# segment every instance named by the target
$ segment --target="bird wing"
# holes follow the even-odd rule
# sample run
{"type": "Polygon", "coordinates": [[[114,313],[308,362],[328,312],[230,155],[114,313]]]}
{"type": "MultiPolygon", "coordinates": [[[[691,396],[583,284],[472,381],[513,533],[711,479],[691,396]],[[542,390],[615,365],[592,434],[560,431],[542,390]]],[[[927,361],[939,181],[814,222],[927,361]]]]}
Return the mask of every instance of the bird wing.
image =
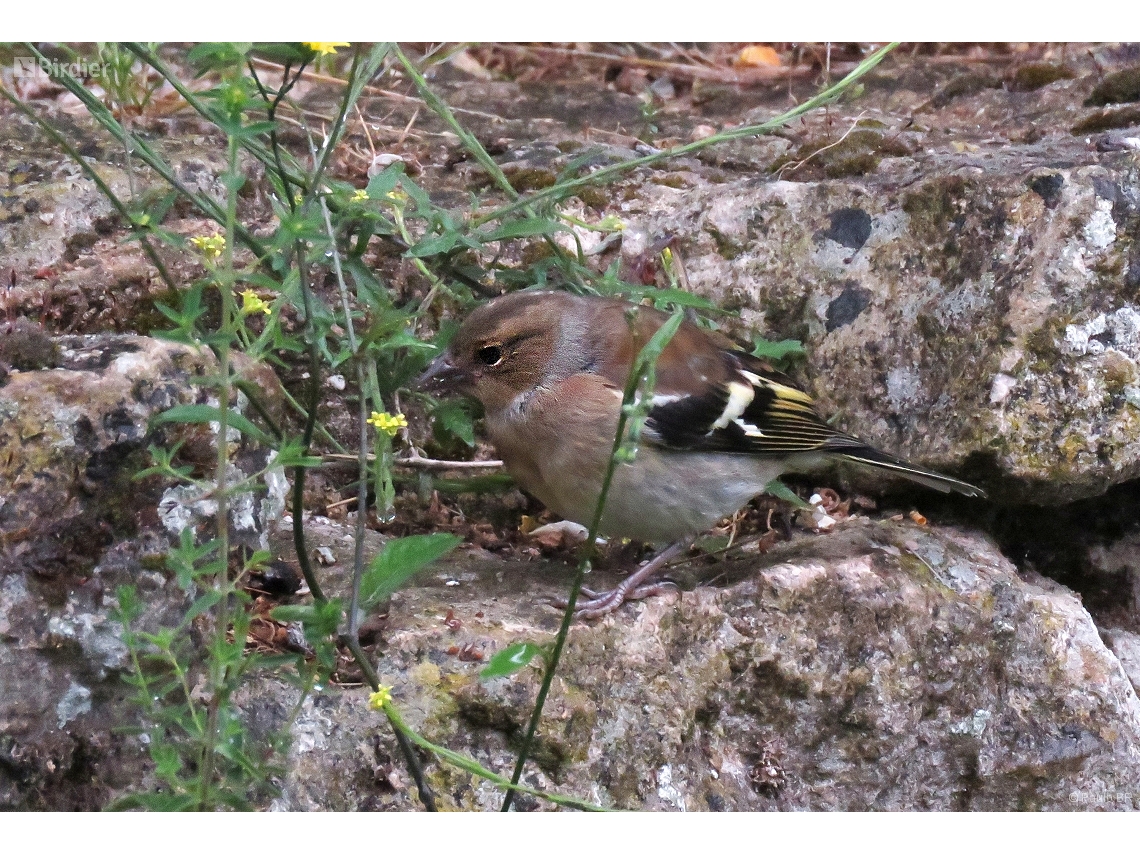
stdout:
{"type": "MultiPolygon", "coordinates": [[[[914,464],[870,446],[853,436],[833,429],[815,412],[813,399],[764,362],[725,340],[685,321],[657,360],[654,395],[642,435],[644,440],[665,449],[759,455],[827,454],[894,473],[943,492],[958,492],[968,496],[984,496],[985,492],[973,485],[914,464]]],[[[651,309],[641,308],[633,325],[628,323],[621,304],[607,306],[595,320],[607,325],[611,335],[624,344],[614,352],[594,360],[593,372],[605,376],[619,395],[635,355],[668,316],[651,309]]]]}
{"type": "Polygon", "coordinates": [[[813,400],[782,376],[746,354],[722,351],[726,371],[719,382],[710,383],[698,392],[678,394],[668,389],[657,388],[646,425],[649,438],[663,447],[751,454],[785,454],[836,450],[863,446],[858,440],[833,429],[814,411],[813,400]]]}

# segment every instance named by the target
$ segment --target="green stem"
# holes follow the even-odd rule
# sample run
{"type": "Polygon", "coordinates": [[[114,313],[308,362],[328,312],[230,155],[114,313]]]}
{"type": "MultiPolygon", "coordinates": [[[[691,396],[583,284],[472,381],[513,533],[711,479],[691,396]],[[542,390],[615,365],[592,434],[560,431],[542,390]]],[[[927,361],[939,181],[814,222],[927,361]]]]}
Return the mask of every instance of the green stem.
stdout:
{"type": "Polygon", "coordinates": [[[227,643],[227,633],[232,622],[232,587],[228,572],[229,543],[228,538],[228,513],[230,490],[227,480],[229,460],[228,437],[229,411],[232,382],[230,375],[230,354],[235,335],[237,309],[233,292],[234,285],[233,248],[236,229],[236,213],[238,182],[240,178],[238,163],[238,140],[230,135],[227,139],[227,190],[225,216],[225,242],[222,267],[218,281],[222,307],[220,333],[216,347],[218,363],[219,393],[216,474],[218,576],[215,582],[222,595],[215,615],[215,649],[210,661],[211,695],[201,754],[199,808],[205,810],[213,809],[212,789],[217,748],[220,710],[228,694],[229,661],[219,659],[227,643]]]}
{"type": "MultiPolygon", "coordinates": [[[[152,169],[175,190],[209,218],[223,226],[225,222],[225,212],[218,204],[205,195],[192,192],[179,180],[170,167],[146,142],[131,134],[115,119],[112,113],[77,80],[63,69],[64,74],[52,75],[53,80],[63,86],[80,100],[91,116],[119,141],[138,153],[139,158],[152,169]]],[[[235,224],[235,236],[260,259],[266,255],[266,247],[243,227],[235,224]]],[[[39,59],[46,59],[32,43],[24,43],[28,50],[39,59]]]]}
{"type": "Polygon", "coordinates": [[[346,92],[339,111],[321,149],[320,155],[310,181],[310,194],[320,193],[320,181],[326,169],[333,150],[338,142],[345,122],[354,105],[359,98],[364,86],[371,80],[391,49],[391,44],[380,44],[373,48],[361,71],[361,62],[359,48],[355,53],[352,65],[346,85],[346,92]]]}
{"type": "MultiPolygon", "coordinates": [[[[407,766],[417,786],[418,795],[426,810],[434,813],[437,809],[434,796],[425,779],[422,766],[405,731],[399,728],[389,717],[395,737],[403,755],[407,766]]],[[[340,641],[349,649],[373,692],[379,691],[380,687],[378,676],[360,645],[358,636],[354,633],[341,633],[340,641]]]]}
{"type": "MultiPolygon", "coordinates": [[[[519,200],[520,196],[505,174],[474,135],[460,123],[449,106],[434,93],[423,76],[396,44],[393,51],[415,84],[420,95],[431,109],[446,123],[506,195],[513,200],[519,200]]],[[[542,235],[545,243],[560,261],[565,272],[573,275],[577,280],[577,273],[570,268],[564,250],[547,234],[542,235]]],[[[529,207],[529,199],[517,203],[517,208],[522,210],[529,216],[534,216],[529,207]]]]}
{"type": "Polygon", "coordinates": [[[506,789],[508,797],[516,791],[525,793],[551,802],[563,806],[591,812],[604,811],[602,807],[574,798],[537,790],[507,779],[487,769],[468,757],[427,740],[407,725],[393,703],[389,701],[384,704],[383,710],[394,728],[415,744],[457,767],[506,789]]]}
{"type": "MultiPolygon", "coordinates": [[[[594,551],[607,497],[623,446],[636,443],[636,436],[626,437],[626,429],[630,412],[636,407],[635,400],[644,380],[645,385],[641,393],[641,406],[647,408],[652,395],[653,373],[657,359],[679,327],[683,319],[683,313],[678,311],[656,331],[634,360],[628,375],[610,456],[588,534],[583,549],[583,556],[576,569],[563,618],[545,669],[543,679],[511,779],[511,784],[518,784],[532,747],[534,738],[574,616],[576,603],[594,551]]],[[[511,807],[513,792],[508,790],[501,810],[506,813],[511,807]]]]}
{"type": "Polygon", "coordinates": [[[725,141],[768,133],[816,108],[832,101],[881,62],[899,43],[893,42],[880,49],[862,62],[844,78],[815,96],[783,114],[763,123],[727,130],[698,141],[602,168],[584,177],[555,184],[477,218],[472,223],[473,228],[491,221],[499,220],[538,202],[568,196],[584,186],[605,182],[636,168],[691,154],[725,141]]]}
{"type": "MultiPolygon", "coordinates": [[[[212,123],[217,124],[217,113],[191,90],[183,84],[174,71],[152,50],[141,44],[127,42],[124,46],[138,58],[155,69],[164,80],[170,84],[195,112],[212,123]]],[[[265,146],[253,139],[246,139],[241,142],[242,147],[257,159],[267,166],[275,167],[283,172],[279,159],[275,162],[273,155],[265,146]]],[[[294,164],[295,173],[288,173],[288,180],[301,186],[305,185],[299,168],[294,164]]],[[[280,96],[284,96],[296,81],[296,77],[288,88],[283,84],[280,96]]]]}
{"type": "Polygon", "coordinates": [[[430,109],[440,117],[459,138],[461,142],[483,167],[499,187],[512,199],[519,199],[519,195],[499,166],[487,152],[475,136],[458,121],[448,105],[434,93],[421,73],[397,45],[392,50],[414,83],[419,93],[430,109]]]}
{"type": "Polygon", "coordinates": [[[165,283],[171,290],[175,289],[174,282],[161,259],[149,241],[146,227],[137,223],[126,206],[117,196],[93,167],[84,159],[73,145],[50,124],[13,95],[1,82],[0,93],[22,113],[33,121],[50,136],[55,143],[77,164],[111,203],[133,232],[139,236],[143,249],[165,283]]]}
{"type": "Polygon", "coordinates": [[[247,59],[247,67],[254,82],[266,105],[267,119],[273,126],[270,132],[270,149],[286,201],[292,212],[296,209],[292,182],[282,162],[280,141],[277,133],[276,112],[283,99],[299,78],[305,67],[303,63],[293,80],[289,80],[290,63],[286,62],[282,74],[281,86],[272,98],[262,83],[252,60],[247,59]]]}
{"type": "MultiPolygon", "coordinates": [[[[304,314],[304,335],[308,343],[310,380],[305,410],[307,414],[302,436],[302,454],[307,455],[310,450],[317,419],[317,411],[320,399],[320,357],[316,339],[316,331],[312,321],[313,314],[306,270],[305,247],[303,242],[298,241],[295,249],[304,314]]],[[[311,594],[318,603],[324,602],[325,598],[309,559],[305,537],[303,519],[303,504],[306,467],[299,466],[294,468],[294,486],[292,502],[293,520],[293,540],[298,563],[311,594]]]]}

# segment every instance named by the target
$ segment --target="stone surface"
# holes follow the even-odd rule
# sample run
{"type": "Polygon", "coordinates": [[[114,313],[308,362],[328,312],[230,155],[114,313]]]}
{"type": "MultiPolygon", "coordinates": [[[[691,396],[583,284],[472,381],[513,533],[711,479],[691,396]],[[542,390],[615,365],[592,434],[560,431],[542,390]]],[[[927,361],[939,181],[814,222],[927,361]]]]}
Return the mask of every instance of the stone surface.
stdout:
{"type": "MultiPolygon", "coordinates": [[[[1072,593],[1041,577],[1023,579],[983,537],[956,530],[853,519],[829,536],[804,535],[764,556],[705,568],[726,583],[628,605],[594,625],[575,624],[550,698],[527,783],[615,808],[670,810],[863,809],[1017,809],[1130,808],[1140,783],[1140,703],[1118,660],[1104,647],[1090,618],[1072,593]]],[[[507,770],[538,686],[537,668],[481,683],[478,660],[515,641],[546,642],[553,636],[559,613],[542,602],[563,590],[569,570],[542,564],[514,565],[472,556],[425,571],[414,586],[395,595],[382,635],[378,668],[407,720],[428,738],[469,754],[493,770],[507,770]]],[[[330,687],[305,703],[293,726],[294,746],[278,808],[351,810],[417,806],[386,723],[367,707],[366,689],[330,687]]],[[[502,798],[492,787],[452,768],[428,762],[428,778],[445,808],[494,809],[502,798]]],[[[282,722],[296,700],[293,689],[261,683],[248,692],[249,714],[282,722]]],[[[317,536],[337,542],[334,527],[317,536]]],[[[522,807],[546,806],[524,797],[522,807]]]]}
{"type": "MultiPolygon", "coordinates": [[[[208,425],[171,425],[156,429],[149,420],[173,405],[205,402],[205,388],[192,382],[217,368],[212,352],[138,336],[101,335],[52,338],[54,367],[10,372],[0,390],[0,808],[101,808],[113,787],[122,787],[141,776],[140,748],[116,732],[134,712],[124,704],[126,689],[119,678],[128,661],[119,626],[108,618],[118,584],[135,584],[149,605],[144,624],[151,630],[181,622],[186,596],[164,569],[166,551],[182,527],[212,525],[209,503],[194,503],[161,479],[131,480],[149,464],[148,446],[185,442],[179,462],[208,468],[216,441],[208,425]]],[[[256,549],[265,542],[267,522],[280,514],[285,480],[270,469],[264,490],[237,497],[231,523],[234,541],[256,549]]],[[[274,374],[246,359],[237,360],[244,377],[262,389],[268,408],[280,415],[280,391],[274,374]]],[[[267,452],[232,434],[234,476],[258,472],[269,460],[267,452]]]]}
{"type": "MultiPolygon", "coordinates": [[[[1103,643],[1077,596],[1032,572],[1017,573],[983,534],[886,522],[844,522],[831,535],[802,536],[764,556],[703,567],[716,584],[625,607],[596,625],[575,625],[526,781],[611,807],[660,810],[1136,808],[1138,772],[1136,499],[1126,483],[1140,474],[1140,249],[1137,105],[1095,102],[1100,78],[1136,64],[1133,48],[1103,46],[1008,72],[897,57],[866,78],[864,94],[762,139],[741,139],[631,172],[613,185],[584,188],[566,210],[591,222],[611,213],[625,221],[624,238],[582,230],[580,248],[601,270],[617,260],[629,281],[652,279],[652,256],[669,240],[684,264],[689,288],[741,313],[729,330],[805,340],[809,359],[795,369],[841,426],[884,448],[982,482],[1000,502],[1069,504],[1055,510],[1008,504],[999,527],[979,512],[1020,566],[1055,570],[1073,556],[1066,581],[1099,578],[1103,643]],[[1043,548],[1035,535],[1065,516],[1064,536],[1043,548]],[[1090,504],[1107,490],[1116,508],[1090,504]]],[[[191,379],[211,369],[209,356],[140,338],[55,338],[49,347],[20,319],[0,351],[0,807],[96,808],[147,779],[142,745],[118,731],[136,712],[123,703],[121,630],[108,618],[116,585],[133,581],[148,599],[147,627],[177,624],[187,604],[161,563],[171,529],[208,523],[209,503],[164,484],[128,480],[145,461],[149,417],[167,405],[202,401],[191,379]]],[[[427,736],[506,772],[537,687],[537,669],[482,684],[479,663],[514,640],[548,641],[559,617],[544,601],[563,592],[569,572],[562,565],[505,563],[473,551],[430,571],[395,599],[372,652],[409,721],[427,736]]],[[[0,323],[24,312],[56,331],[147,330],[162,322],[153,304],[172,298],[91,182],[25,120],[7,112],[0,126],[0,323]]],[[[764,121],[786,108],[791,84],[746,89],[684,82],[652,110],[636,93],[448,79],[434,81],[522,191],[541,189],[569,166],[588,171],[738,123],[764,121]]],[[[415,808],[393,739],[358,686],[328,686],[301,706],[279,809],[415,808]]],[[[361,102],[385,157],[397,148],[435,201],[468,213],[471,188],[490,185],[445,126],[415,104],[376,97],[361,102]]],[[[223,145],[185,115],[138,120],[183,182],[218,197],[223,145]]],[[[130,194],[120,150],[86,119],[45,107],[118,193],[130,194]]],[[[427,771],[443,807],[494,809],[502,793],[434,761],[427,771]]],[[[254,731],[289,721],[297,698],[292,688],[269,681],[250,684],[239,699],[254,731]]],[[[351,532],[314,519],[310,537],[338,560],[322,567],[333,590],[344,590],[351,532]]],[[[502,282],[530,284],[545,247],[501,247],[502,282]]],[[[256,231],[267,224],[266,182],[252,169],[240,211],[256,231]]],[[[175,429],[191,465],[204,467],[213,452],[208,431],[175,429]]],[[[377,258],[401,303],[423,298],[397,260],[377,258]]],[[[176,205],[162,225],[181,235],[211,234],[217,228],[176,205]]],[[[161,249],[179,284],[203,274],[191,255],[161,249]]],[[[299,87],[295,94],[319,114],[333,111],[340,94],[299,87]]],[[[249,545],[259,545],[276,507],[250,505],[249,545]]],[[[351,128],[350,145],[369,152],[375,140],[351,128]]],[[[155,187],[152,174],[137,170],[138,192],[155,187]]]]}
{"type": "Polygon", "coordinates": [[[677,235],[691,286],[718,304],[741,309],[742,325],[774,339],[799,338],[809,351],[808,380],[822,406],[862,439],[936,467],[952,468],[982,480],[1000,499],[1058,503],[1096,494],[1140,474],[1140,305],[1140,252],[1133,241],[1140,228],[1140,173],[1134,153],[1096,153],[1072,137],[961,156],[921,153],[892,159],[862,178],[799,182],[752,178],[679,190],[649,184],[625,207],[636,230],[677,235]]]}

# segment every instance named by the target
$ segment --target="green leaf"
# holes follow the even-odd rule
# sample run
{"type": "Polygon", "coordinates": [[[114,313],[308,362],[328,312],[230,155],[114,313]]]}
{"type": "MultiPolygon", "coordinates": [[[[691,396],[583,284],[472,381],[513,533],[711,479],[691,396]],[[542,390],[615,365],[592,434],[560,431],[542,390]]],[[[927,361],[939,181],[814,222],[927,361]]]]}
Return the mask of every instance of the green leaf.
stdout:
{"type": "Polygon", "coordinates": [[[479,235],[479,239],[483,242],[487,242],[540,235],[550,234],[565,229],[561,225],[550,220],[541,218],[529,218],[509,222],[488,233],[479,235]]]}
{"type": "Polygon", "coordinates": [[[191,49],[187,56],[188,61],[195,66],[200,74],[206,71],[223,69],[243,64],[252,45],[248,43],[206,43],[200,44],[191,49]]]}
{"type": "MultiPolygon", "coordinates": [[[[684,315],[677,311],[666,320],[650,339],[638,355],[636,362],[638,375],[655,365],[661,354],[668,345],[684,320],[684,315]]],[[[647,395],[652,392],[652,388],[646,388],[647,395]]]]}
{"type": "Polygon", "coordinates": [[[812,506],[806,503],[787,486],[777,479],[774,479],[765,485],[764,492],[784,501],[788,502],[799,509],[811,509],[812,506]]]}
{"type": "Polygon", "coordinates": [[[462,538],[445,532],[428,535],[415,535],[389,541],[378,555],[373,558],[361,580],[361,606],[366,610],[374,606],[397,589],[413,574],[453,549],[462,542],[462,538]]]}
{"type": "Polygon", "coordinates": [[[186,627],[197,617],[207,611],[223,599],[223,592],[216,590],[210,590],[196,599],[186,613],[182,621],[181,626],[186,627]]]}
{"type": "MultiPolygon", "coordinates": [[[[178,405],[163,412],[152,418],[152,424],[175,423],[220,423],[220,407],[203,404],[193,405],[178,405]]],[[[227,424],[244,434],[269,447],[274,445],[272,438],[242,415],[231,410],[226,415],[227,424]]]]}
{"type": "Polygon", "coordinates": [[[480,672],[480,678],[488,679],[510,675],[526,667],[534,657],[543,653],[543,648],[529,642],[522,642],[511,645],[494,655],[480,672]]]}
{"type": "Polygon", "coordinates": [[[318,614],[315,605],[283,605],[272,608],[269,614],[274,620],[285,623],[298,622],[302,623],[314,621],[318,614]]]}
{"type": "Polygon", "coordinates": [[[254,43],[252,51],[253,55],[281,64],[289,63],[295,66],[312,58],[313,54],[312,50],[299,43],[254,43]]]}
{"type": "Polygon", "coordinates": [[[451,399],[440,404],[433,412],[434,423],[443,430],[458,438],[471,448],[475,446],[474,421],[465,403],[461,400],[451,399]]]}
{"type": "Polygon", "coordinates": [[[366,187],[366,192],[371,200],[382,200],[386,194],[393,191],[404,175],[404,164],[400,162],[395,162],[370,179],[366,187]]]}
{"type": "Polygon", "coordinates": [[[115,591],[115,595],[118,602],[118,608],[112,610],[112,617],[120,623],[125,629],[129,629],[131,624],[140,617],[143,611],[143,606],[136,587],[132,585],[118,585],[115,591]]]}
{"type": "Polygon", "coordinates": [[[284,442],[277,451],[277,455],[273,462],[273,466],[288,469],[298,467],[314,468],[322,465],[323,461],[321,457],[305,454],[303,445],[300,437],[292,437],[284,442]]]}
{"type": "Polygon", "coordinates": [[[752,355],[761,358],[779,362],[793,356],[798,356],[806,354],[803,344],[797,340],[787,339],[776,342],[769,341],[758,336],[754,338],[752,355]]]}
{"type": "Polygon", "coordinates": [[[149,753],[156,766],[155,773],[161,778],[169,782],[176,779],[178,773],[182,767],[182,761],[174,747],[166,743],[160,742],[153,742],[149,747],[149,753]]]}
{"type": "Polygon", "coordinates": [[[728,547],[730,540],[729,535],[711,535],[698,538],[693,545],[708,555],[722,551],[728,547]]]}
{"type": "Polygon", "coordinates": [[[408,194],[409,198],[414,204],[417,213],[421,216],[425,217],[430,216],[435,209],[427,193],[417,184],[406,176],[402,176],[399,183],[401,188],[408,194]]]}
{"type": "Polygon", "coordinates": [[[284,623],[297,622],[302,624],[306,639],[313,641],[325,638],[336,633],[344,606],[338,598],[323,602],[306,605],[289,605],[279,606],[271,610],[270,614],[273,619],[284,623]]]}
{"type": "Polygon", "coordinates": [[[458,241],[460,237],[459,233],[455,231],[450,231],[443,234],[425,238],[407,251],[406,256],[413,258],[422,258],[444,253],[450,251],[458,241]]]}

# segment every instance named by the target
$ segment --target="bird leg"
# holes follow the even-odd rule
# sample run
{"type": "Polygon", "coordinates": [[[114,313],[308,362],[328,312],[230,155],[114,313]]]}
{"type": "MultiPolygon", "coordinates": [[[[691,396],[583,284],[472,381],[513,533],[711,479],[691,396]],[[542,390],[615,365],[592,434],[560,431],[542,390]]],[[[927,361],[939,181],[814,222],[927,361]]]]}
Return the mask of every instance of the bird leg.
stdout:
{"type": "MultiPolygon", "coordinates": [[[[575,612],[578,617],[588,619],[600,617],[617,609],[626,601],[641,599],[661,593],[668,587],[676,587],[673,583],[666,581],[649,581],[661,568],[690,545],[692,541],[691,537],[673,544],[660,553],[625,579],[611,591],[597,592],[584,587],[580,590],[588,599],[576,601],[575,612]]],[[[563,608],[567,605],[567,601],[562,600],[558,603],[563,608]]]]}

